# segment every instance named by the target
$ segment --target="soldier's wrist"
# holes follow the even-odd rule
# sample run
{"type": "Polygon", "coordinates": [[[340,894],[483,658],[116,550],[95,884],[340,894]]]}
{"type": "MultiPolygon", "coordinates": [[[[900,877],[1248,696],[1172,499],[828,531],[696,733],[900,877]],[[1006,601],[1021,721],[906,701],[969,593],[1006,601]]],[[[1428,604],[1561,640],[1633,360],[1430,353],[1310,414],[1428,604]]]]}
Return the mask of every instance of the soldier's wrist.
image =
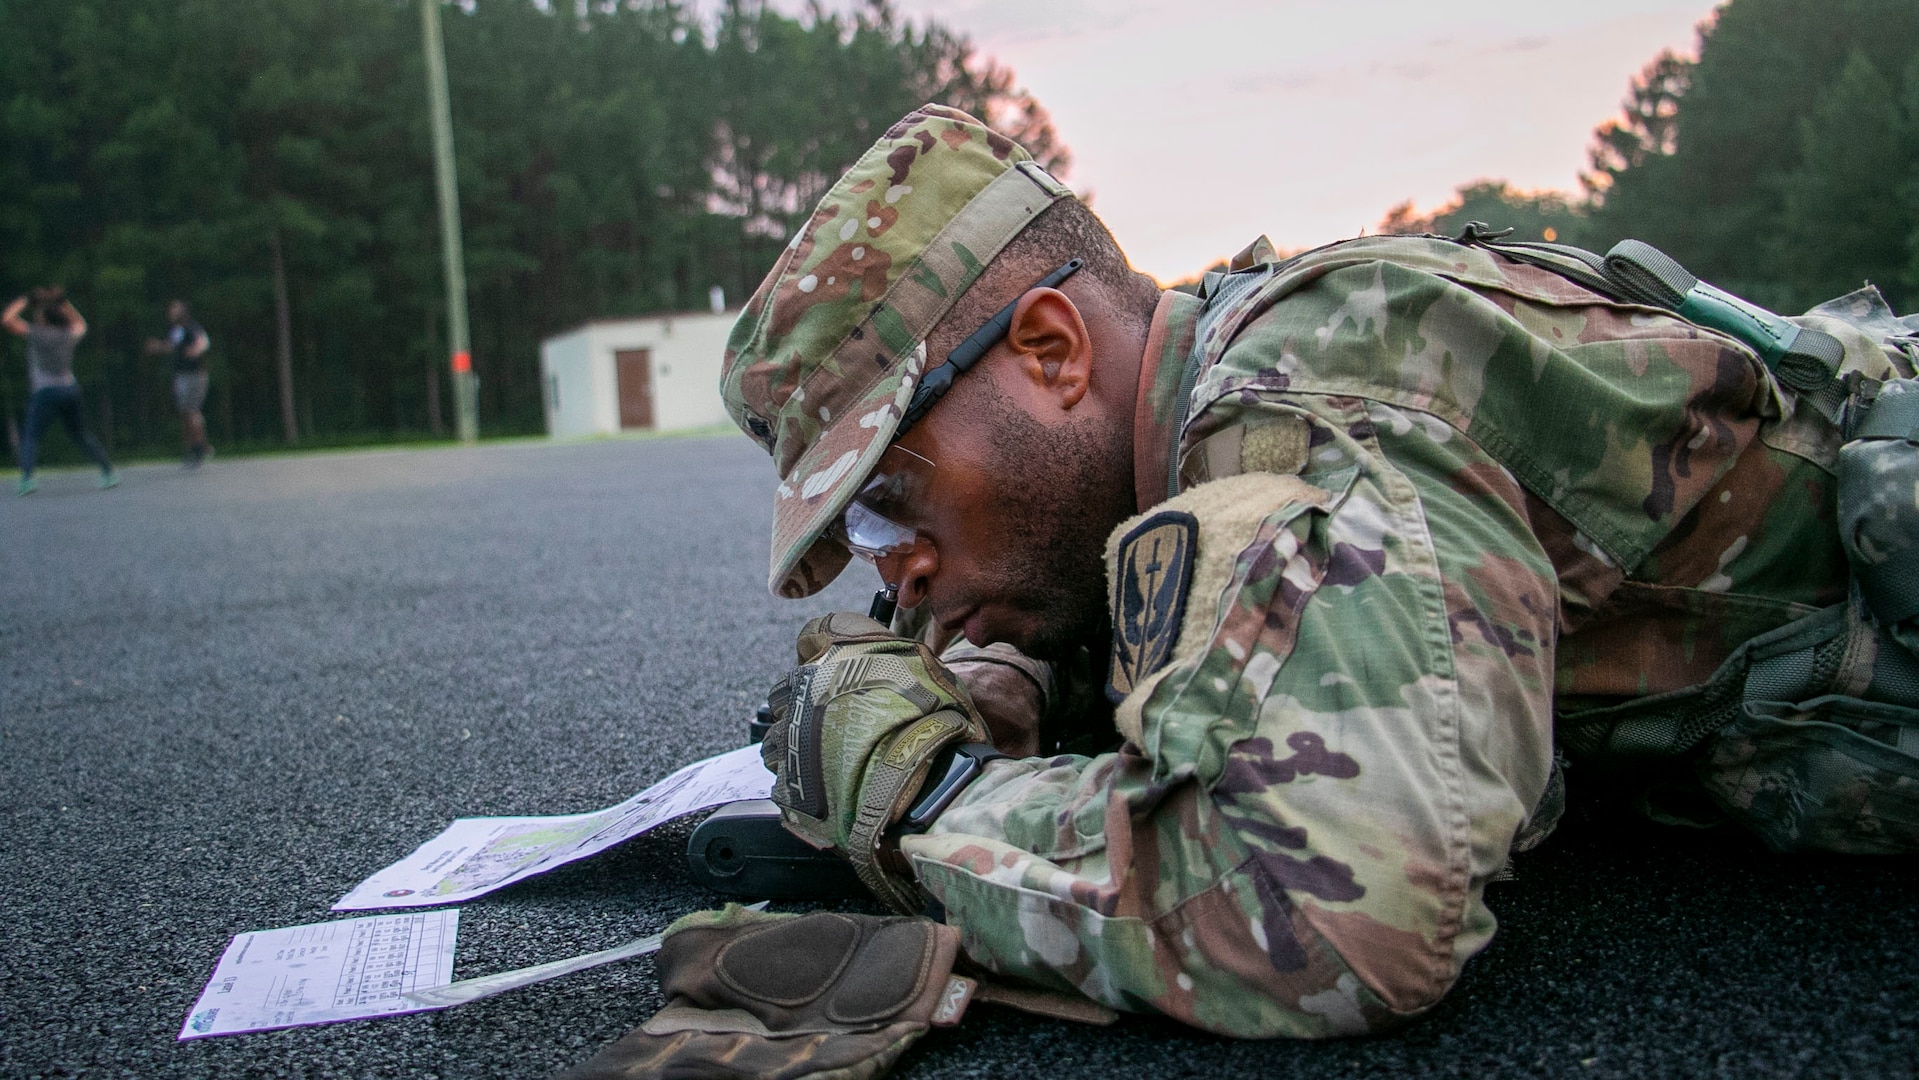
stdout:
{"type": "Polygon", "coordinates": [[[935,758],[918,795],[910,805],[893,832],[903,835],[922,833],[982,774],[989,762],[1008,757],[989,744],[976,742],[955,744],[935,758]]]}

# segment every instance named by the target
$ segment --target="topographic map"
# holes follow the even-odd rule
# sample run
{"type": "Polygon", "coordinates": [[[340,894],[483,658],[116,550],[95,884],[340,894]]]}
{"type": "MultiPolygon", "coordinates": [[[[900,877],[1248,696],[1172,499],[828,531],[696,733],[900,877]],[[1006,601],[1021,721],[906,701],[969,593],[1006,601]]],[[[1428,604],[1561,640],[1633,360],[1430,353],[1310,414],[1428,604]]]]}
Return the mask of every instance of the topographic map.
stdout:
{"type": "Polygon", "coordinates": [[[336,911],[413,907],[457,903],[599,852],[685,814],[738,800],[765,798],[774,779],[761,763],[758,746],[748,746],[688,765],[616,806],[590,813],[560,816],[460,818],[410,855],[363,881],[332,907],[336,911]]]}

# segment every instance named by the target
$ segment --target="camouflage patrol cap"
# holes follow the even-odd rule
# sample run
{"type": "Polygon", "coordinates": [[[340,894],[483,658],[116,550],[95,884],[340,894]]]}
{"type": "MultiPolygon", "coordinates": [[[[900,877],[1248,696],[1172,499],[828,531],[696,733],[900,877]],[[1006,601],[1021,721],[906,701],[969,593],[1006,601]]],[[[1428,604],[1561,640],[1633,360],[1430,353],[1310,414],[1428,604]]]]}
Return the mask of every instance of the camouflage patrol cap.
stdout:
{"type": "Polygon", "coordinates": [[[1069,191],[1037,165],[1023,148],[961,111],[929,103],[900,120],[827,192],[742,312],[728,336],[720,387],[732,420],[771,453],[781,480],[775,498],[769,588],[778,595],[800,597],[815,593],[839,574],[851,556],[840,544],[821,535],[845,508],[890,442],[919,376],[928,368],[924,338],[1013,236],[1069,191]]]}

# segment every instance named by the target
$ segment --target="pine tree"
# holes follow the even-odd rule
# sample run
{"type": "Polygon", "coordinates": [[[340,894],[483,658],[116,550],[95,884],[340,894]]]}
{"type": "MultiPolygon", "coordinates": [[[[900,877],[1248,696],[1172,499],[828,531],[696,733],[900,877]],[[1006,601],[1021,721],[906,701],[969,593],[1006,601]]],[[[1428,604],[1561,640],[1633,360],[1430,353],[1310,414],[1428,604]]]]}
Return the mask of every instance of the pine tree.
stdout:
{"type": "MultiPolygon", "coordinates": [[[[282,303],[296,427],[302,441],[398,437],[435,430],[434,400],[444,397],[443,303],[416,0],[6,0],[0,17],[0,294],[55,280],[67,284],[94,327],[78,358],[89,401],[110,411],[117,450],[164,450],[177,439],[164,366],[140,352],[171,296],[188,298],[214,338],[208,417],[216,444],[282,441],[282,303]]],[[[813,7],[797,18],[752,0],[733,0],[708,16],[675,0],[473,0],[443,9],[483,431],[539,431],[538,347],[541,338],[592,317],[702,308],[712,285],[743,299],[823,188],[901,114],[928,100],[943,100],[1008,126],[1059,167],[1067,157],[1040,104],[947,27],[903,19],[887,0],[871,0],[848,15],[813,7]]],[[[0,411],[20,412],[25,382],[13,364],[0,371],[0,411]]]]}
{"type": "Polygon", "coordinates": [[[1919,302],[1919,161],[1913,139],[1919,44],[1919,7],[1908,0],[1729,0],[1701,30],[1699,58],[1680,80],[1677,67],[1658,62],[1637,80],[1625,115],[1596,131],[1589,185],[1589,244],[1602,249],[1629,235],[1661,247],[1699,276],[1763,304],[1793,312],[1873,278],[1898,306],[1919,302]]]}
{"type": "Polygon", "coordinates": [[[1770,256],[1780,280],[1782,307],[1796,311],[1873,281],[1898,305],[1909,306],[1911,295],[1904,280],[1908,238],[1918,221],[1901,187],[1919,162],[1910,124],[1892,84],[1863,52],[1854,52],[1839,77],[1799,125],[1799,165],[1781,179],[1782,209],[1770,256]]]}

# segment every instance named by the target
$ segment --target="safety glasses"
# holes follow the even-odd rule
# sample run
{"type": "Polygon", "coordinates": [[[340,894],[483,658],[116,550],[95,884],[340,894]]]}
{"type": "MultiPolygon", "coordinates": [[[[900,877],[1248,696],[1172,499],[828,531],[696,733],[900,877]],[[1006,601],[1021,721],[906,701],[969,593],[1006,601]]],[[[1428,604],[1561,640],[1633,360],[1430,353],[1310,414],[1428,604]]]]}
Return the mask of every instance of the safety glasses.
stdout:
{"type": "Polygon", "coordinates": [[[915,510],[932,478],[933,462],[902,447],[890,447],[840,518],[829,529],[827,534],[865,561],[876,563],[882,556],[906,554],[917,542],[918,530],[901,522],[916,520],[915,510]]]}

